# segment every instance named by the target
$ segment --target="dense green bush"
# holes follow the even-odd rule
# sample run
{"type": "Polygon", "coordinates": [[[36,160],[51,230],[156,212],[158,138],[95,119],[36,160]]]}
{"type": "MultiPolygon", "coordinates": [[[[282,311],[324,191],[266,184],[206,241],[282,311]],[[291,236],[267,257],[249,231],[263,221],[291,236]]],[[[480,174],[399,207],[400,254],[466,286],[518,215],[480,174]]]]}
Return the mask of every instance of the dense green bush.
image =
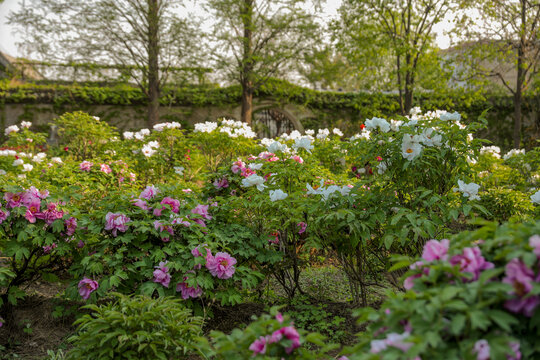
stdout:
{"type": "Polygon", "coordinates": [[[197,352],[195,338],[201,333],[202,319],[198,317],[193,317],[190,310],[185,308],[179,299],[164,297],[153,299],[143,296],[128,297],[120,294],[113,294],[115,300],[110,303],[103,305],[87,305],[82,307],[92,312],[75,321],[77,333],[68,340],[74,345],[67,355],[67,359],[139,359],[143,360],[158,359],[172,359],[187,358],[189,354],[197,352]]]}

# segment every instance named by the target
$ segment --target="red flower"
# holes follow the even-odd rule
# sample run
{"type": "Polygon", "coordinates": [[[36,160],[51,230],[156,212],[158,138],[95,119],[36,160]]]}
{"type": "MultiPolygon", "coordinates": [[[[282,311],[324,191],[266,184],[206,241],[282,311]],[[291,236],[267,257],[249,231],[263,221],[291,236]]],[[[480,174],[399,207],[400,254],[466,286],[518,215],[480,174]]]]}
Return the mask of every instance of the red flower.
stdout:
{"type": "Polygon", "coordinates": [[[360,128],[361,130],[365,129],[365,125],[364,124],[360,124],[360,128]]]}

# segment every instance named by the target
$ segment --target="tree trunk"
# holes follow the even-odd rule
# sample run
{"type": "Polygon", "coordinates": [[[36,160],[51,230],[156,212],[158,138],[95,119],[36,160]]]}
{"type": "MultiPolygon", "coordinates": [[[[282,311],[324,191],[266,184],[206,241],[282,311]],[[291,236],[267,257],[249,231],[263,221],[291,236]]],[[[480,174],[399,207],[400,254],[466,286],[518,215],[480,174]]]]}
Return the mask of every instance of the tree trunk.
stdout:
{"type": "Polygon", "coordinates": [[[526,33],[525,35],[526,27],[526,3],[521,0],[521,23],[520,40],[518,48],[517,69],[517,74],[516,87],[514,95],[514,118],[513,141],[514,148],[519,148],[521,143],[522,98],[523,87],[525,74],[524,72],[525,56],[525,49],[526,33]]]}
{"type": "Polygon", "coordinates": [[[244,0],[241,8],[244,35],[243,33],[243,54],[241,68],[242,103],[241,116],[241,121],[251,125],[253,108],[252,104],[254,88],[253,87],[253,50],[252,46],[253,36],[253,4],[254,0],[244,0]]]}
{"type": "Polygon", "coordinates": [[[253,99],[253,89],[247,84],[242,83],[242,100],[241,117],[241,121],[248,123],[250,126],[252,122],[253,103],[252,105],[253,99]]]}
{"type": "Polygon", "coordinates": [[[159,7],[158,0],[148,0],[148,71],[148,125],[150,128],[154,125],[159,122],[159,97],[160,93],[159,68],[159,7]]]}

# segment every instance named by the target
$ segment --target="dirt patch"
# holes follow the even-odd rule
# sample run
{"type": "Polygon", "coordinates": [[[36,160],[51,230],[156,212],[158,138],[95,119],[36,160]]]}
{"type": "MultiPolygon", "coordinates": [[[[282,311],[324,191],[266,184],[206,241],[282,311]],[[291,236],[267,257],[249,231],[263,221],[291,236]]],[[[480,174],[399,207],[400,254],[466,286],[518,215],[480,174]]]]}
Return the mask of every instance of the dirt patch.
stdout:
{"type": "Polygon", "coordinates": [[[23,359],[43,359],[47,354],[47,350],[55,350],[64,347],[66,339],[73,331],[72,324],[75,318],[73,311],[70,315],[69,308],[77,309],[78,305],[55,299],[55,295],[65,287],[58,283],[54,284],[43,282],[35,282],[28,290],[29,295],[14,307],[12,322],[0,328],[0,345],[4,347],[3,357],[7,359],[11,356],[23,359]]]}
{"type": "Polygon", "coordinates": [[[212,308],[213,314],[212,318],[207,319],[203,329],[204,333],[206,334],[213,330],[221,331],[225,333],[230,333],[235,328],[241,328],[252,322],[252,316],[259,316],[264,312],[265,306],[264,304],[256,303],[245,303],[232,306],[216,306],[212,308]]]}

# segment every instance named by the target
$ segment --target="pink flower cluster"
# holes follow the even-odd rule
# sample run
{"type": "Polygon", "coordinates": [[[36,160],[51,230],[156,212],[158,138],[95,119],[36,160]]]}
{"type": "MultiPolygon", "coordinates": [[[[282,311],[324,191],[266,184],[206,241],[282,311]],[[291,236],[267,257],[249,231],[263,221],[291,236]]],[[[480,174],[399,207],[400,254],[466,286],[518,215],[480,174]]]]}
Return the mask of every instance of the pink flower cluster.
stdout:
{"type": "Polygon", "coordinates": [[[513,259],[506,265],[505,272],[505,276],[502,282],[512,285],[513,291],[509,294],[514,296],[513,298],[505,302],[505,308],[515,313],[521,313],[530,318],[540,303],[540,296],[536,295],[529,295],[535,282],[540,282],[540,273],[535,277],[533,270],[529,268],[519,259],[513,259]]]}
{"type": "Polygon", "coordinates": [[[300,338],[299,334],[295,328],[291,326],[287,326],[279,329],[273,332],[272,335],[262,336],[256,340],[250,345],[249,350],[254,351],[253,355],[260,354],[266,354],[267,346],[274,343],[279,343],[283,339],[289,340],[292,344],[284,349],[287,354],[290,354],[296,349],[300,347],[300,338]]]}
{"type": "Polygon", "coordinates": [[[186,300],[190,298],[196,298],[202,295],[202,290],[198,285],[194,287],[190,287],[187,283],[188,277],[184,275],[183,282],[177,284],[176,291],[181,293],[182,299],[186,300]]]}
{"type": "Polygon", "coordinates": [[[225,176],[220,179],[216,179],[213,183],[213,184],[216,189],[220,189],[229,187],[229,183],[226,177],[225,176]]]}
{"type": "Polygon", "coordinates": [[[83,171],[89,172],[94,164],[92,162],[88,161],[84,161],[79,164],[79,168],[82,172],[83,171]]]}
{"type": "MultiPolygon", "coordinates": [[[[475,344],[472,351],[473,354],[476,354],[476,360],[491,360],[491,350],[488,341],[484,339],[479,339],[475,344]]],[[[522,356],[520,349],[520,342],[511,342],[508,344],[513,354],[507,354],[506,357],[507,360],[521,360],[522,356]]]]}
{"type": "MultiPolygon", "coordinates": [[[[26,207],[26,211],[24,217],[31,223],[35,223],[37,219],[44,220],[47,225],[51,225],[55,220],[60,219],[64,216],[64,212],[57,209],[57,203],[48,203],[42,212],[42,200],[46,199],[49,195],[49,192],[45,190],[41,191],[32,186],[29,190],[19,193],[10,193],[8,192],[4,194],[4,199],[7,203],[6,206],[11,208],[22,207],[26,207]]],[[[7,219],[10,214],[10,212],[6,210],[0,210],[0,223],[7,219]]]]}
{"type": "Polygon", "coordinates": [[[371,353],[378,353],[385,350],[389,347],[394,347],[401,350],[405,352],[409,350],[409,348],[413,346],[413,343],[404,341],[411,335],[407,332],[401,333],[403,334],[391,333],[387,334],[386,338],[381,340],[372,340],[370,344],[371,347],[370,350],[371,353]]]}

